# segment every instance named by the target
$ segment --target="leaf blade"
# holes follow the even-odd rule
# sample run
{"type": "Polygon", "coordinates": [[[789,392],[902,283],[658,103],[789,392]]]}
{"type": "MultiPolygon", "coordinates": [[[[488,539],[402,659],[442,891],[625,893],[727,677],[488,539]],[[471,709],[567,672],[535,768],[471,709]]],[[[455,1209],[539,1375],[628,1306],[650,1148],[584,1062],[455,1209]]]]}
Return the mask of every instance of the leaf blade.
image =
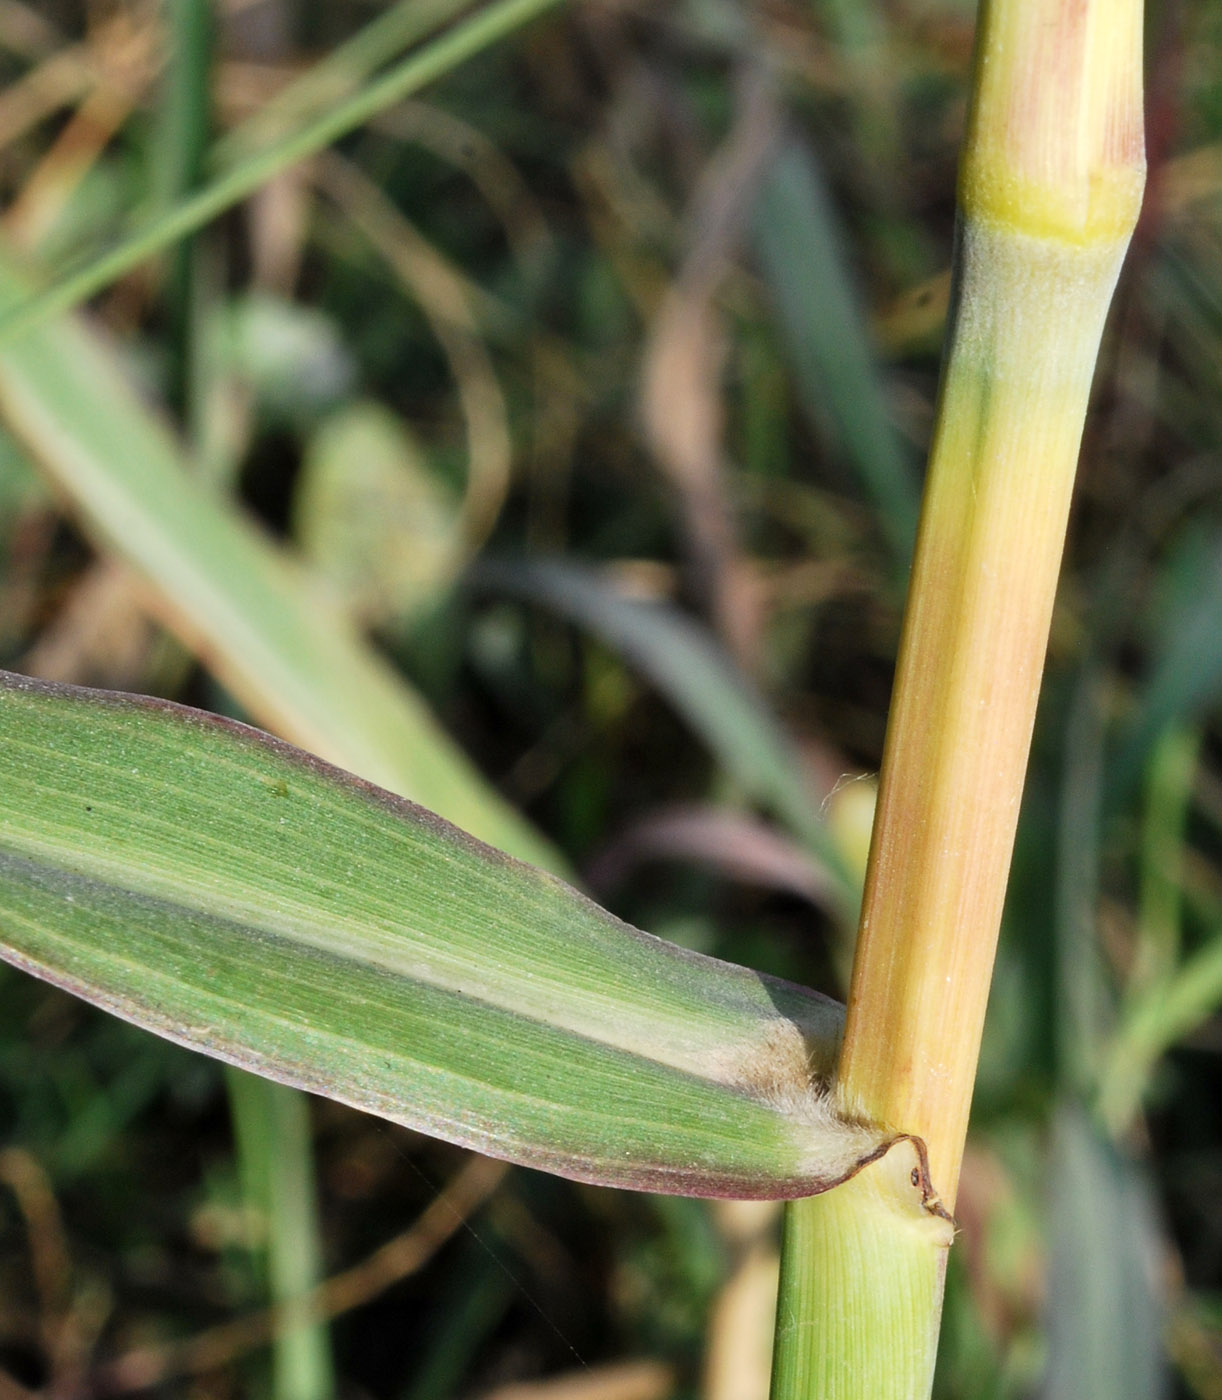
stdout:
{"type": "Polygon", "coordinates": [[[488,848],[423,810],[242,725],[162,702],[0,676],[0,951],[10,960],[158,1033],[271,1077],[328,1095],[481,1151],[599,1183],[701,1195],[795,1196],[827,1188],[887,1149],[887,1133],[836,1119],[818,1082],[831,1071],[842,1013],[838,1005],[801,988],[674,947],[624,925],[555,877],[488,848]]]}
{"type": "MultiPolygon", "coordinates": [[[[415,692],[362,640],[349,620],[323,597],[293,560],[260,534],[250,520],[191,473],[183,454],[161,420],[141,403],[104,343],[77,320],[64,318],[41,326],[0,350],[0,415],[53,482],[68,496],[94,542],[126,563],[150,588],[150,607],[219,678],[261,724],[367,777],[438,809],[490,842],[538,863],[562,869],[563,859],[480,775],[415,692]]],[[[0,245],[0,306],[18,300],[29,283],[0,245]]]]}

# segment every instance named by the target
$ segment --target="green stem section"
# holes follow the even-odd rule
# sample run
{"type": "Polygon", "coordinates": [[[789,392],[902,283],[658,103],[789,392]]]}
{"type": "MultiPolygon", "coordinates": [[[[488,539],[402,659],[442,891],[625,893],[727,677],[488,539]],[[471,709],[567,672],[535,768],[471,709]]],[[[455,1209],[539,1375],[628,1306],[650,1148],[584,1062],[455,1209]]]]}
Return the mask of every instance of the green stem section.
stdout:
{"type": "Polygon", "coordinates": [[[272,1340],[272,1400],[328,1400],[336,1393],[326,1326],[315,1319],[310,1307],[310,1294],[323,1273],[317,1222],[308,1099],[300,1092],[230,1067],[227,1078],[243,1192],[247,1203],[265,1226],[265,1267],[269,1302],[282,1306],[285,1321],[272,1340]]]}
{"type": "Polygon", "coordinates": [[[772,1389],[773,1396],[793,1400],[908,1400],[928,1393],[933,1379],[945,1265],[952,1232],[950,1221],[912,1208],[911,1193],[904,1197],[905,1174],[911,1170],[910,1154],[894,1148],[882,1161],[829,1193],[791,1203],[786,1207],[772,1389]]]}
{"type": "Polygon", "coordinates": [[[153,255],[240,202],[284,169],[322,150],[384,110],[427,85],[552,7],[559,0],[499,0],[401,61],[379,79],[270,148],[252,156],[150,222],[103,256],[61,276],[52,286],[0,317],[0,344],[10,341],[46,319],[80,304],[153,255]]]}

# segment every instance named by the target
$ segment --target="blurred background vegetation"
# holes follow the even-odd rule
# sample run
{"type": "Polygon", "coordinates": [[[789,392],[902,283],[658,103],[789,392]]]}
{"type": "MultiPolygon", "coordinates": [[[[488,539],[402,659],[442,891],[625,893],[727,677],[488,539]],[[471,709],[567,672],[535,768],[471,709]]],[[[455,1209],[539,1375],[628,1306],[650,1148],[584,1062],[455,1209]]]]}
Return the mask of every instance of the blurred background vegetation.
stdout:
{"type": "MultiPolygon", "coordinates": [[[[264,187],[189,241],[144,262],[90,304],[91,332],[139,390],[108,401],[102,461],[112,499],[152,415],[173,425],[184,472],[224,510],[200,565],[249,607],[250,641],[193,592],[195,520],[170,504],[154,528],[109,517],[22,376],[19,341],[0,352],[0,666],[37,675],[156,694],[272,723],[276,666],[295,679],[294,705],[365,684],[356,666],[325,667],[266,620],[256,568],[224,553],[240,511],[260,522],[259,557],[301,561],[275,585],[321,630],[353,624],[450,735],[612,910],[657,934],[843,995],[948,292],[954,185],[974,17],[970,0],[588,0],[535,21],[264,187]]],[[[1149,16],[1150,191],[1099,366],[965,1168],[937,1394],[943,1397],[1222,1397],[1222,491],[1222,10],[1201,0],[1160,0],[1149,16]]],[[[0,1395],[425,1399],[477,1396],[764,1400],[778,1209],[634,1196],[469,1162],[456,1151],[333,1105],[266,1090],[0,967],[0,1395]],[[329,1330],[264,1311],[321,1281],[329,1330]]],[[[260,141],[271,147],[462,14],[454,0],[376,6],[361,0],[0,0],[0,257],[46,280],[113,245],[260,141]]]]}

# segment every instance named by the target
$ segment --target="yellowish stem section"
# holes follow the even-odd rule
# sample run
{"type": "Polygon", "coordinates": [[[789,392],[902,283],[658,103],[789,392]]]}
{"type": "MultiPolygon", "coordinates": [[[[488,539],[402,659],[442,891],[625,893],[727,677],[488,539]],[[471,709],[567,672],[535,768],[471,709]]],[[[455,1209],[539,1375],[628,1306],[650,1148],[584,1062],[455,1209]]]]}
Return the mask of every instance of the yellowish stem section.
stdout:
{"type": "Polygon", "coordinates": [[[971,109],[960,175],[959,199],[963,214],[1065,243],[1091,246],[1129,238],[1141,199],[1145,173],[1142,92],[1142,0],[981,0],[971,109]]]}
{"type": "Polygon", "coordinates": [[[1099,337],[1127,240],[1071,245],[976,218],[964,222],[955,340],[946,370],[888,734],[839,1078],[841,1098],[849,1110],[926,1139],[933,1181],[947,1204],[953,1203],[1083,421],[1099,337]]]}
{"type": "Polygon", "coordinates": [[[955,1198],[973,1082],[1080,440],[1103,323],[1140,203],[1144,177],[1141,68],[1142,0],[983,0],[977,45],[976,74],[960,181],[961,226],[951,348],[946,364],[888,734],[839,1078],[841,1099],[849,1110],[926,1139],[933,1182],[949,1207],[955,1198]]]}

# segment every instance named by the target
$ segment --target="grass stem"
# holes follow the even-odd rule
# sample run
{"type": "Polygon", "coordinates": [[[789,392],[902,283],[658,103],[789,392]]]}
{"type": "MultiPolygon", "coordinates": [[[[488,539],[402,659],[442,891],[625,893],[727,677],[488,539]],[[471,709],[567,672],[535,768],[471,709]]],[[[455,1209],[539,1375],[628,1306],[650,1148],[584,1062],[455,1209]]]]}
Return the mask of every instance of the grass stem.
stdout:
{"type": "MultiPolygon", "coordinates": [[[[977,38],[973,98],[960,181],[960,217],[951,328],[888,730],[838,1082],[842,1108],[925,1141],[931,1180],[947,1210],[953,1205],[1083,423],[1104,320],[1140,202],[1143,181],[1140,0],[984,0],[977,38]]],[[[892,1153],[846,1188],[789,1207],[773,1400],[918,1400],[930,1390],[949,1232],[914,1225],[872,1178],[894,1173],[892,1153]]]]}

